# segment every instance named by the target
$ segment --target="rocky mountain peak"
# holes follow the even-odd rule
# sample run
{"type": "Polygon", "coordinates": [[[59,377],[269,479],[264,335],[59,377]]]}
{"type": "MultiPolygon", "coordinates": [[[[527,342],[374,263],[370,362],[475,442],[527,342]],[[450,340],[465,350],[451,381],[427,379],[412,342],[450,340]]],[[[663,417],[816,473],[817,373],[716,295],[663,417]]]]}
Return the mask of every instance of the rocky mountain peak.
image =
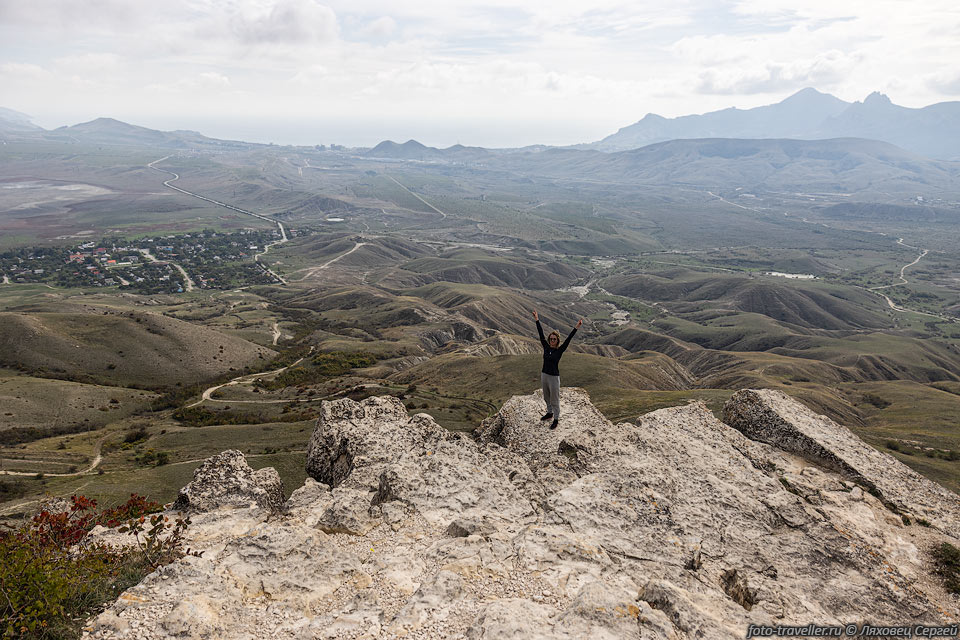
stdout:
{"type": "Polygon", "coordinates": [[[893,104],[887,95],[875,91],[868,95],[864,100],[863,104],[868,106],[877,107],[887,106],[893,104]]]}
{"type": "Polygon", "coordinates": [[[207,460],[184,492],[195,511],[186,537],[191,548],[201,550],[153,573],[90,623],[87,638],[138,637],[137,630],[150,629],[150,637],[394,638],[744,638],[748,625],[956,623],[960,610],[931,573],[927,550],[943,541],[956,542],[957,499],[856,438],[850,431],[783,395],[765,391],[741,391],[725,406],[723,423],[701,402],[659,410],[616,425],[605,419],[581,388],[562,391],[560,427],[551,432],[539,419],[544,404],[539,394],[513,397],[471,435],[446,431],[427,414],[408,415],[400,401],[391,397],[324,402],[307,450],[308,479],[278,510],[238,476],[253,478],[233,451],[207,460]]]}

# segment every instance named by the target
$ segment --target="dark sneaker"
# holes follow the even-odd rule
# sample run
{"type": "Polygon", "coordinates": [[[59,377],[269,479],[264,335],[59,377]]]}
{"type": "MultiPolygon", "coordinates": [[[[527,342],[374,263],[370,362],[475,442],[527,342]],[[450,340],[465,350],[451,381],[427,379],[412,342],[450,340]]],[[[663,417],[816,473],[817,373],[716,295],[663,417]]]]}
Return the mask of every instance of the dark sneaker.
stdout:
{"type": "Polygon", "coordinates": [[[553,413],[551,412],[549,412],[542,416],[540,420],[543,421],[547,420],[553,417],[553,413]]]}
{"type": "Polygon", "coordinates": [[[552,430],[557,428],[558,424],[558,420],[556,419],[554,419],[549,428],[552,430]]]}

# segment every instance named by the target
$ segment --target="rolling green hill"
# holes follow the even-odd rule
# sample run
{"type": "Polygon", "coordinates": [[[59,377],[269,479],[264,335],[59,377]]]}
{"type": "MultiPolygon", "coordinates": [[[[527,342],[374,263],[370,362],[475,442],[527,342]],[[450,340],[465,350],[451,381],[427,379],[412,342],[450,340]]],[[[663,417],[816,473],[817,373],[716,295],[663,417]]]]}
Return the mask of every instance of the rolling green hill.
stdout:
{"type": "Polygon", "coordinates": [[[806,284],[778,282],[771,278],[711,274],[707,275],[677,269],[657,274],[639,274],[607,278],[600,283],[612,293],[640,299],[669,303],[669,308],[680,314],[705,309],[703,304],[684,305],[679,303],[712,303],[706,306],[764,315],[779,321],[802,327],[833,330],[890,327],[890,320],[881,313],[882,307],[875,296],[845,287],[830,286],[822,283],[806,284]]]}
{"type": "Polygon", "coordinates": [[[87,313],[11,312],[0,313],[0,364],[48,376],[109,385],[160,388],[197,382],[271,358],[275,353],[268,348],[194,324],[152,313],[110,311],[91,309],[87,313]]]}

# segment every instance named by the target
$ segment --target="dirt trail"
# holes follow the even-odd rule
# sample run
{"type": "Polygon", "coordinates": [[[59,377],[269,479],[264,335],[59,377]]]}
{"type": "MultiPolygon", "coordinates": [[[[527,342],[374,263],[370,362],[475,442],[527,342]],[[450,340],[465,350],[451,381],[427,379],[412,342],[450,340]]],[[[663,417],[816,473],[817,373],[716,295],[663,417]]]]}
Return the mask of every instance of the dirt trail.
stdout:
{"type": "MultiPolygon", "coordinates": [[[[191,408],[199,405],[206,401],[223,401],[212,398],[212,394],[221,388],[252,381],[260,377],[279,373],[302,362],[308,355],[313,352],[314,348],[312,345],[307,355],[300,358],[291,364],[275,370],[266,372],[239,376],[225,383],[213,386],[203,391],[201,399],[193,403],[185,406],[191,408]]],[[[228,401],[231,402],[243,402],[241,401],[228,401]]]]}
{"type": "Polygon", "coordinates": [[[280,330],[277,322],[273,322],[271,327],[272,331],[272,345],[277,346],[278,341],[282,334],[280,330]]]}
{"type": "Polygon", "coordinates": [[[361,247],[371,243],[366,242],[357,242],[353,248],[337,256],[323,264],[317,267],[312,267],[306,268],[306,274],[297,280],[302,281],[306,279],[315,277],[318,272],[325,269],[342,258],[352,253],[361,247]]]}
{"type": "MultiPolygon", "coordinates": [[[[185,282],[185,291],[189,292],[194,290],[195,284],[183,267],[171,261],[164,260],[163,262],[167,262],[177,269],[183,277],[185,282]]],[[[149,249],[142,248],[137,250],[144,255],[150,262],[162,262],[152,254],[149,249]]]]}
{"type": "Polygon", "coordinates": [[[408,188],[391,176],[385,176],[387,177],[409,193],[436,212],[444,219],[447,217],[447,214],[443,212],[436,207],[425,200],[420,196],[408,188]]]}
{"type": "Polygon", "coordinates": [[[900,286],[908,284],[908,280],[905,278],[904,273],[906,269],[917,264],[917,263],[929,253],[929,249],[923,249],[906,244],[903,242],[903,238],[899,238],[896,243],[905,247],[921,250],[921,252],[916,259],[900,268],[899,276],[900,282],[876,287],[868,288],[872,291],[877,291],[883,289],[900,286]]]}
{"type": "MultiPolygon", "coordinates": [[[[87,468],[75,472],[61,473],[52,473],[42,472],[45,477],[69,477],[83,475],[91,473],[99,465],[102,460],[102,445],[109,435],[103,435],[95,444],[95,457],[87,468]]],[[[23,476],[36,476],[38,472],[0,471],[0,475],[23,476]]]]}

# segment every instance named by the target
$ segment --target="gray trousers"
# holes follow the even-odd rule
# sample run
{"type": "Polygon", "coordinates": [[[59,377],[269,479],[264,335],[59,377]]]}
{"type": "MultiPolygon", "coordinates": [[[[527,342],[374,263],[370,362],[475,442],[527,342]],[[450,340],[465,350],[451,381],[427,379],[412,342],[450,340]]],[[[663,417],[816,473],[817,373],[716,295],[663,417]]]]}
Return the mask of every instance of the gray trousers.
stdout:
{"type": "Polygon", "coordinates": [[[553,414],[553,419],[559,419],[560,415],[560,377],[541,372],[541,378],[543,397],[547,407],[547,411],[553,414]]]}

